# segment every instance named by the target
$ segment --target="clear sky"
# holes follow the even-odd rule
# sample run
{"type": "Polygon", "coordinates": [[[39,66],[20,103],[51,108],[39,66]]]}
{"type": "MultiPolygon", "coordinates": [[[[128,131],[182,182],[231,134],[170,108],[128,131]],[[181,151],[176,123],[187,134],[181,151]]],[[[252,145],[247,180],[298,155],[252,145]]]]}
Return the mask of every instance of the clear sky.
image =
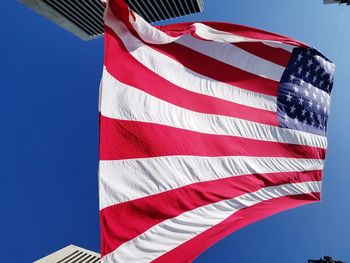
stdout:
{"type": "MultiPolygon", "coordinates": [[[[0,262],[30,262],[55,251],[69,244],[74,244],[99,252],[99,230],[97,172],[98,166],[98,87],[102,69],[103,55],[103,39],[84,42],[23,6],[16,1],[4,0],[0,10],[1,55],[0,60],[0,136],[0,262]]],[[[222,240],[198,257],[197,262],[280,263],[292,263],[307,262],[307,258],[319,258],[323,253],[350,263],[350,173],[348,168],[350,143],[350,118],[348,112],[350,92],[348,81],[350,54],[350,6],[323,5],[321,0],[204,0],[206,9],[203,13],[167,22],[200,20],[223,21],[247,25],[286,35],[305,42],[317,48],[337,64],[328,133],[329,142],[323,185],[323,202],[286,211],[239,230],[222,240]]]]}

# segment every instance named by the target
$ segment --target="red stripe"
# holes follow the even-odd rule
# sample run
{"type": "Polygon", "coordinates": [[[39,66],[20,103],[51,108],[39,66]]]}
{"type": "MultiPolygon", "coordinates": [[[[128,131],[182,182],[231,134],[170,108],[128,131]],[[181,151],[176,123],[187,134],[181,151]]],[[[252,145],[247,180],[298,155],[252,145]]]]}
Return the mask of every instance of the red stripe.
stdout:
{"type": "Polygon", "coordinates": [[[307,171],[303,172],[279,173],[238,176],[188,185],[180,188],[115,205],[110,206],[100,211],[102,242],[102,256],[113,251],[123,243],[136,237],[153,226],[167,219],[175,217],[184,212],[189,211],[202,206],[221,201],[234,198],[243,194],[253,192],[265,187],[291,183],[296,183],[321,180],[322,175],[321,171],[307,171]]]}
{"type": "Polygon", "coordinates": [[[151,95],[175,105],[197,112],[235,117],[274,126],[278,126],[278,120],[276,112],[269,111],[250,107],[231,102],[221,99],[197,93],[178,87],[155,73],[137,61],[127,50],[122,42],[110,28],[106,27],[105,32],[106,45],[105,52],[105,65],[110,74],[120,81],[136,88],[142,90],[151,95]],[[135,72],[136,76],[129,72],[135,72]],[[111,58],[119,58],[117,59],[109,59],[111,58]]]}
{"type": "Polygon", "coordinates": [[[100,129],[100,160],[114,160],[134,158],[145,158],[161,156],[184,155],[209,156],[255,156],[278,157],[302,158],[325,159],[325,149],[307,146],[288,144],[276,142],[269,142],[231,136],[206,134],[192,131],[158,124],[141,122],[111,119],[107,117],[101,116],[100,129]]]}
{"type": "MultiPolygon", "coordinates": [[[[281,35],[266,31],[246,26],[228,23],[218,22],[201,22],[203,21],[199,22],[210,27],[217,30],[222,31],[243,37],[248,38],[254,39],[261,40],[275,41],[299,47],[307,47],[307,45],[301,41],[295,40],[286,36],[281,35]]],[[[161,26],[157,26],[157,28],[172,37],[176,37],[180,36],[184,34],[190,34],[201,39],[203,38],[196,36],[195,31],[195,27],[192,22],[186,22],[184,23],[172,24],[161,26]]]]}
{"type": "Polygon", "coordinates": [[[149,46],[183,65],[187,68],[202,75],[206,76],[212,79],[237,87],[255,92],[273,96],[278,96],[278,87],[279,83],[276,81],[261,77],[222,62],[198,52],[185,46],[172,42],[174,43],[159,45],[153,45],[149,44],[149,46]]]}
{"type": "Polygon", "coordinates": [[[320,197],[319,193],[312,193],[310,194],[305,194],[281,197],[269,200],[238,211],[221,223],[200,234],[165,254],[153,261],[155,263],[163,263],[191,262],[201,253],[206,249],[233,232],[248,225],[272,215],[289,209],[319,201],[320,197]]]}
{"type": "Polygon", "coordinates": [[[250,53],[282,66],[287,67],[289,61],[291,56],[291,53],[287,51],[280,48],[277,48],[271,47],[260,42],[242,42],[238,43],[235,43],[234,45],[250,53]]]}

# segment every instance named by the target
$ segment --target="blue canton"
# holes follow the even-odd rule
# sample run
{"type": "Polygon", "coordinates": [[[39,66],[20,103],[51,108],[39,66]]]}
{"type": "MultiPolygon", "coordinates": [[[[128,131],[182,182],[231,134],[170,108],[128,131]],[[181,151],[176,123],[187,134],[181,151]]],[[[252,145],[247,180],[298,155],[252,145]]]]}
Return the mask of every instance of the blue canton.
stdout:
{"type": "Polygon", "coordinates": [[[279,124],[280,127],[298,130],[320,135],[325,136],[327,129],[327,123],[330,105],[330,95],[333,84],[334,64],[327,59],[320,53],[316,50],[312,48],[294,48],[291,58],[282,76],[279,86],[277,102],[277,109],[279,124]]]}

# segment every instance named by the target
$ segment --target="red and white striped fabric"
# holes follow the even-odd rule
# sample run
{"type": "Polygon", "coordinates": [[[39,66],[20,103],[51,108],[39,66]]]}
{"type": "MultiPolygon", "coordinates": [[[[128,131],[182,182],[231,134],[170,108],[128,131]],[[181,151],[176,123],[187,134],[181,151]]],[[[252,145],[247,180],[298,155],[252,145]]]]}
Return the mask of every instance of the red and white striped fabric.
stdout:
{"type": "Polygon", "coordinates": [[[305,47],[305,44],[286,37],[247,27],[222,23],[187,23],[158,27],[151,26],[135,13],[130,10],[122,0],[110,0],[105,13],[105,57],[100,98],[100,157],[99,180],[101,230],[102,241],[101,250],[102,262],[189,262],[204,250],[233,231],[268,216],[287,209],[316,201],[320,198],[321,180],[327,142],[325,136],[279,127],[277,108],[279,83],[295,47],[305,47]]]}

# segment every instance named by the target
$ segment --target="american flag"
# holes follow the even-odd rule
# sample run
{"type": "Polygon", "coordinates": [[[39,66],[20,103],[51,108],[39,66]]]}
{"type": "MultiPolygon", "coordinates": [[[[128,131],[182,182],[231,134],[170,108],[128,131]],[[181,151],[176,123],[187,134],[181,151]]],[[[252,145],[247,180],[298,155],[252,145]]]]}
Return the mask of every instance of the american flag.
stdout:
{"type": "Polygon", "coordinates": [[[121,0],[110,0],[105,13],[105,57],[100,98],[100,155],[99,178],[102,262],[189,262],[214,243],[238,229],[283,210],[318,201],[320,197],[322,173],[327,145],[326,133],[334,69],[333,63],[315,49],[301,42],[276,34],[243,26],[224,23],[186,23],[155,27],[148,24],[121,0]]]}

